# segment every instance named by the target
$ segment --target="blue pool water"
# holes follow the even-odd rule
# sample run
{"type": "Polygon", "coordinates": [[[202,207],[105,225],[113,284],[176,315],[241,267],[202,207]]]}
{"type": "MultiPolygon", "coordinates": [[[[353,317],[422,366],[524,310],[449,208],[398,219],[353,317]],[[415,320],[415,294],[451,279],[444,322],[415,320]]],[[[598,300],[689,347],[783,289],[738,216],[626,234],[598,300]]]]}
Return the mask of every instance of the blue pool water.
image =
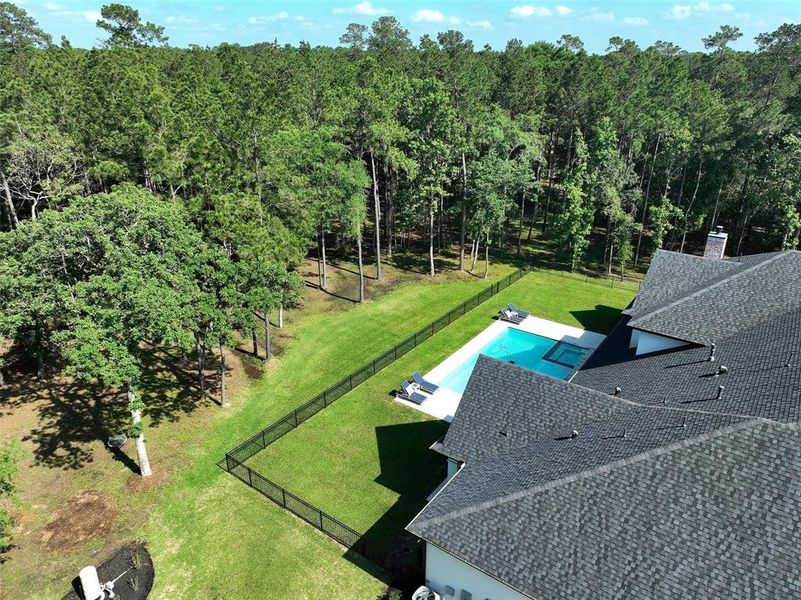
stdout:
{"type": "Polygon", "coordinates": [[[440,384],[448,389],[459,393],[463,393],[480,353],[502,361],[511,362],[521,367],[559,379],[566,379],[587,353],[588,349],[564,342],[560,342],[541,336],[511,328],[507,328],[448,374],[440,384]]]}

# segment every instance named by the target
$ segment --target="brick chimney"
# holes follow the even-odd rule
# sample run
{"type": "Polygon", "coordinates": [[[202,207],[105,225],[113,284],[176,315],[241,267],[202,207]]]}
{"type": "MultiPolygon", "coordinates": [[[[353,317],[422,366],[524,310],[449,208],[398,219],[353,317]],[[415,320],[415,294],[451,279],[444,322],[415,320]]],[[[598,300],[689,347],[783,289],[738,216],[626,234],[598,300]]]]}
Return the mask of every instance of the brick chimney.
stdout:
{"type": "Polygon", "coordinates": [[[710,231],[708,234],[703,257],[707,258],[723,259],[726,247],[728,234],[724,232],[722,226],[716,226],[714,231],[710,231]]]}

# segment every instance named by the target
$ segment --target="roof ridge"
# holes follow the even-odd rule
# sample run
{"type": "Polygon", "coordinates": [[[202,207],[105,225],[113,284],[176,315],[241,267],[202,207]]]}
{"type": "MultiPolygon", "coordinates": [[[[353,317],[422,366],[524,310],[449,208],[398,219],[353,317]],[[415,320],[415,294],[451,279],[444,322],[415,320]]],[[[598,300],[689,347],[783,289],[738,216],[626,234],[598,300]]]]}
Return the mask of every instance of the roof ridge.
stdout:
{"type": "Polygon", "coordinates": [[[560,385],[566,388],[579,388],[590,392],[595,395],[624,403],[637,405],[637,403],[627,399],[617,396],[567,380],[561,379],[540,373],[516,364],[511,363],[486,355],[480,354],[478,360],[485,360],[500,364],[507,368],[513,368],[536,379],[544,380],[555,385],[560,385]]]}
{"type": "MultiPolygon", "coordinates": [[[[582,480],[660,456],[720,437],[739,430],[758,425],[764,425],[784,427],[797,427],[798,423],[783,423],[758,417],[751,417],[746,420],[688,438],[641,452],[631,456],[581,471],[500,497],[489,500],[439,516],[417,522],[418,525],[438,524],[542,492],[564,486],[574,482],[582,480]]],[[[458,471],[454,478],[460,476],[458,471]]]]}
{"type": "Polygon", "coordinates": [[[629,321],[628,325],[637,329],[637,322],[651,317],[679,304],[683,303],[703,293],[707,292],[747,273],[751,272],[777,260],[781,257],[785,256],[790,253],[787,251],[782,251],[766,259],[746,268],[737,270],[728,276],[708,286],[704,287],[650,312],[635,318],[629,321]]]}

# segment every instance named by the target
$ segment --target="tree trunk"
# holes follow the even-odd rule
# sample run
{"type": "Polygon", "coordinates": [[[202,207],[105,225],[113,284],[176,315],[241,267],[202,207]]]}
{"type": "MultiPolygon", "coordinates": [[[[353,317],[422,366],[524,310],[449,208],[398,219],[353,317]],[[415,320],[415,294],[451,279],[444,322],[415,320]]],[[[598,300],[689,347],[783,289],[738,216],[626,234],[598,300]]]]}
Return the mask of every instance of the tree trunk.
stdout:
{"type": "Polygon", "coordinates": [[[696,199],[699,188],[702,175],[703,158],[699,158],[698,170],[695,187],[690,201],[684,215],[684,223],[682,239],[679,252],[682,254],[685,246],[687,232],[689,227],[688,223],[688,219],[693,206],[696,199]]]}
{"type": "Polygon", "coordinates": [[[265,310],[262,317],[264,326],[265,338],[265,345],[266,359],[270,360],[272,356],[271,343],[271,337],[269,316],[268,311],[265,310]]]}
{"type": "MultiPolygon", "coordinates": [[[[573,141],[575,130],[572,126],[570,129],[570,136],[568,145],[567,150],[567,157],[565,163],[565,173],[569,172],[571,169],[572,151],[573,141]]],[[[622,141],[622,135],[621,138],[622,141]]]]}
{"type": "Polygon", "coordinates": [[[464,272],[464,258],[467,208],[467,178],[466,159],[463,151],[461,155],[462,161],[462,175],[463,179],[462,200],[461,222],[460,229],[460,249],[459,270],[464,272]]]}
{"type": "Polygon", "coordinates": [[[438,241],[437,250],[438,254],[441,254],[443,250],[445,244],[443,228],[444,226],[444,195],[440,194],[438,206],[439,209],[437,218],[438,224],[438,241]]]}
{"type": "Polygon", "coordinates": [[[35,330],[37,369],[37,379],[42,380],[45,376],[45,355],[44,345],[40,328],[37,324],[35,330]]]}
{"type": "Polygon", "coordinates": [[[283,329],[284,308],[282,304],[280,304],[278,308],[278,325],[279,329],[283,329]]]}
{"type": "Polygon", "coordinates": [[[0,388],[4,387],[5,383],[5,381],[4,374],[2,369],[0,369],[0,388]]]}
{"type": "MultiPolygon", "coordinates": [[[[140,431],[135,443],[138,457],[140,476],[147,477],[153,474],[150,465],[144,438],[144,434],[141,430],[141,408],[131,408],[131,418],[134,428],[139,427],[140,431]]],[[[136,397],[134,392],[129,385],[128,394],[129,405],[136,404],[136,397]]]]}
{"type": "Polygon", "coordinates": [[[320,285],[321,289],[327,289],[327,265],[326,256],[325,233],[322,223],[320,226],[320,252],[319,256],[321,261],[319,274],[320,280],[320,285]]]}
{"type": "Polygon", "coordinates": [[[259,356],[258,343],[256,331],[257,330],[253,329],[251,331],[252,337],[252,341],[253,355],[258,358],[259,356]]]}
{"type": "Polygon", "coordinates": [[[387,241],[387,256],[390,260],[392,257],[394,238],[394,218],[393,195],[393,183],[391,170],[388,161],[384,160],[385,197],[386,212],[385,219],[385,229],[387,241]]]}
{"type": "Polygon", "coordinates": [[[554,137],[555,133],[552,129],[549,141],[549,153],[547,161],[548,165],[547,179],[548,189],[546,196],[546,200],[543,217],[542,228],[543,232],[546,230],[552,187],[553,159],[555,142],[554,137]]]}
{"type": "MultiPolygon", "coordinates": [[[[382,276],[381,261],[380,228],[380,203],[374,156],[371,151],[371,162],[373,185],[374,204],[375,224],[375,243],[376,265],[376,279],[380,280],[382,276]]],[[[360,253],[360,261],[361,259],[361,251],[360,253]]]]}
{"type": "Polygon", "coordinates": [[[719,189],[716,197],[716,201],[713,210],[710,227],[709,228],[710,232],[714,228],[717,222],[719,202],[720,200],[722,189],[723,178],[721,178],[719,185],[719,189]]]}
{"type": "Polygon", "coordinates": [[[360,225],[357,237],[358,264],[359,278],[359,302],[363,303],[365,299],[364,270],[363,266],[362,251],[362,242],[361,227],[360,225]]]}
{"type": "Polygon", "coordinates": [[[219,341],[219,347],[220,357],[219,362],[220,384],[220,403],[223,408],[228,406],[226,395],[226,385],[225,374],[226,368],[224,346],[223,342],[219,341]]]}
{"type": "Polygon", "coordinates": [[[19,222],[13,202],[9,185],[4,173],[0,171],[0,181],[2,182],[3,192],[7,208],[9,223],[12,230],[19,226],[19,222]]]}
{"type": "Polygon", "coordinates": [[[195,342],[195,350],[197,359],[198,371],[198,384],[201,395],[205,390],[205,377],[204,373],[205,367],[205,347],[196,335],[195,342]]]}
{"type": "Polygon", "coordinates": [[[434,196],[432,193],[429,203],[429,252],[430,272],[430,276],[434,277],[435,273],[434,258],[434,196]]]}
{"type": "Polygon", "coordinates": [[[475,269],[477,261],[480,244],[479,240],[474,241],[475,248],[472,257],[472,261],[470,270],[472,273],[475,269]]]}
{"type": "Polygon", "coordinates": [[[489,254],[490,240],[488,235],[485,246],[485,267],[483,277],[485,280],[488,276],[489,260],[489,254]]]}
{"type": "Polygon", "coordinates": [[[525,207],[525,192],[521,193],[520,212],[520,217],[518,238],[517,245],[517,256],[519,257],[521,253],[524,217],[525,213],[524,211],[525,207]]]}
{"type": "Polygon", "coordinates": [[[638,233],[638,237],[634,260],[634,269],[636,269],[638,263],[643,233],[645,225],[648,203],[654,168],[657,156],[661,137],[661,133],[659,133],[657,138],[653,158],[650,169],[644,200],[641,222],[641,228],[638,233]]]}
{"type": "Polygon", "coordinates": [[[318,253],[318,287],[323,290],[322,260],[322,255],[321,236],[318,230],[318,249],[317,247],[318,253]]]}

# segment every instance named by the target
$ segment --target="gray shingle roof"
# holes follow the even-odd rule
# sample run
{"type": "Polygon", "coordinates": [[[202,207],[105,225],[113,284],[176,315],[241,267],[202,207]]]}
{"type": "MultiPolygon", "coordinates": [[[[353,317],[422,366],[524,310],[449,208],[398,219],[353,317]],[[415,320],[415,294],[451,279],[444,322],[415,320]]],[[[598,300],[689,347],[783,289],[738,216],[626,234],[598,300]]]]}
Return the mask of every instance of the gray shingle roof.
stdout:
{"type": "Polygon", "coordinates": [[[627,404],[606,394],[587,389],[510,364],[480,355],[463,396],[471,400],[461,402],[458,411],[458,418],[453,421],[437,450],[450,457],[464,461],[537,440],[546,433],[564,427],[566,423],[599,419],[610,416],[626,408],[627,404]]]}
{"type": "MultiPolygon", "coordinates": [[[[798,509],[801,498],[801,436],[798,425],[750,421],[661,447],[608,468],[596,469],[471,508],[429,519],[425,511],[408,529],[534,598],[786,598],[801,597],[801,522],[798,509]]],[[[468,464],[431,504],[437,505],[455,483],[472,467],[468,464]]]]}
{"type": "Polygon", "coordinates": [[[694,255],[657,250],[652,258],[650,266],[632,306],[623,312],[628,315],[640,316],[648,313],[702,288],[720,277],[740,268],[741,264],[732,260],[712,260],[694,255]]]}
{"type": "Polygon", "coordinates": [[[569,384],[484,357],[478,363],[440,450],[467,463],[408,527],[410,531],[527,595],[538,598],[776,598],[801,597],[801,327],[801,252],[784,252],[729,261],[691,259],[658,252],[639,297],[625,317],[569,384]],[[708,361],[710,350],[697,344],[636,357],[629,348],[630,324],[644,323],[658,333],[680,338],[695,325],[692,341],[707,344],[715,331],[716,361],[708,361]],[[685,269],[692,272],[685,282],[674,282],[685,269]],[[622,389],[621,398],[608,395],[618,386],[622,389]],[[725,386],[720,399],[715,398],[719,385],[725,386]]]}
{"type": "MultiPolygon", "coordinates": [[[[699,344],[708,345],[753,325],[801,307],[799,284],[801,280],[801,252],[789,251],[765,256],[742,264],[738,268],[729,270],[710,283],[700,284],[701,277],[695,277],[692,291],[683,290],[673,301],[645,311],[637,308],[637,301],[633,306],[635,313],[629,325],[639,329],[699,344]]],[[[659,294],[653,290],[665,281],[666,277],[659,277],[658,281],[644,281],[642,294],[646,295],[646,305],[653,304],[648,299],[659,294]]],[[[698,271],[708,277],[711,272],[709,264],[725,265],[727,261],[700,259],[698,271]]],[[[670,262],[675,265],[682,261],[674,258],[670,262]]]]}
{"type": "Polygon", "coordinates": [[[620,386],[622,397],[644,404],[672,406],[761,417],[779,421],[801,421],[801,308],[765,322],[757,324],[716,343],[715,362],[708,362],[710,349],[702,347],[686,347],[636,357],[628,346],[630,331],[625,317],[573,378],[572,382],[608,393],[620,386]],[[721,400],[716,399],[718,385],[725,386],[721,400]],[[715,376],[721,366],[728,368],[725,374],[715,376]]]}

